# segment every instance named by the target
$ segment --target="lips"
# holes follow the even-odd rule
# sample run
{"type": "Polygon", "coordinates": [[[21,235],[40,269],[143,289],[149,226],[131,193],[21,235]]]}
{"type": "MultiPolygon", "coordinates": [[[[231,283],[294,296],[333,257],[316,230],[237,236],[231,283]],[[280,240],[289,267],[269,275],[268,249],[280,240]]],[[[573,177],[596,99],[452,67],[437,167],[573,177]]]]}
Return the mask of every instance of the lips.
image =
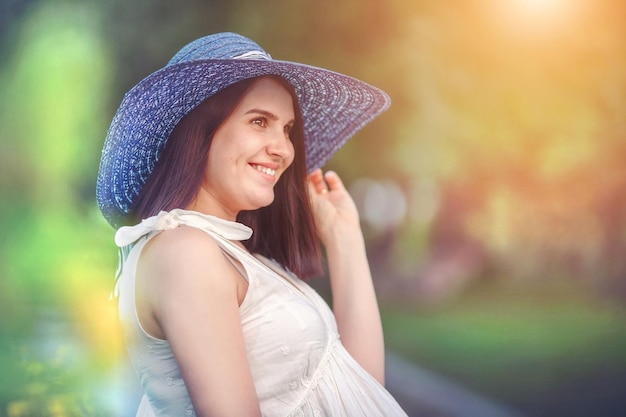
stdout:
{"type": "Polygon", "coordinates": [[[271,168],[266,166],[255,164],[250,164],[253,168],[267,175],[274,177],[276,174],[276,169],[271,168]]]}

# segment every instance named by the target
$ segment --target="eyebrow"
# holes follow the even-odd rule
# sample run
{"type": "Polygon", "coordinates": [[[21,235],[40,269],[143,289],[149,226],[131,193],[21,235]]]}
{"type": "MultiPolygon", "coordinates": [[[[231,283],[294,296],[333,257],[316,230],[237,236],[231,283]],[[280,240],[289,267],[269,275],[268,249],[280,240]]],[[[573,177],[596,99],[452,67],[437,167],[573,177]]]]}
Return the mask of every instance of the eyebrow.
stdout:
{"type": "MultiPolygon", "coordinates": [[[[268,118],[269,119],[276,121],[280,118],[279,117],[272,113],[268,111],[260,109],[255,108],[246,112],[245,114],[260,114],[268,118]]],[[[295,119],[293,119],[288,122],[288,124],[293,123],[295,123],[295,119]]]]}

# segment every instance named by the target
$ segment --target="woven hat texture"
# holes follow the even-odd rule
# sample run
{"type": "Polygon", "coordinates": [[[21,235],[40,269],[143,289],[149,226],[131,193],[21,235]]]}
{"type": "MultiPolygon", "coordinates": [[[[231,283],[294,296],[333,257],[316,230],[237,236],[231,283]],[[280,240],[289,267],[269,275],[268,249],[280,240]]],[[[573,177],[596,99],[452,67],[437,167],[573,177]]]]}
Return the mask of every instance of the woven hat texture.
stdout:
{"type": "Polygon", "coordinates": [[[166,66],[143,79],[125,95],[113,119],[105,140],[97,179],[96,194],[99,207],[107,221],[116,228],[122,225],[133,203],[154,167],[169,136],[183,117],[207,98],[236,82],[263,75],[279,75],[293,85],[301,110],[304,122],[306,163],[309,172],[321,167],[356,132],[388,108],[390,101],[389,97],[379,89],[361,81],[335,72],[307,65],[273,59],[258,44],[243,36],[232,33],[220,33],[197,39],[181,49],[166,66]]]}

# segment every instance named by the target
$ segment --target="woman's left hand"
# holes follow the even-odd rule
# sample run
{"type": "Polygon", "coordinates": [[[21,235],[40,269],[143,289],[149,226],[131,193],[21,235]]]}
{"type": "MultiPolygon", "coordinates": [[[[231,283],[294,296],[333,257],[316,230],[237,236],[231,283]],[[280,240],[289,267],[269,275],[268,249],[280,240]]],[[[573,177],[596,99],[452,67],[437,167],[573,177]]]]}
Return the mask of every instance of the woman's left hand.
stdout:
{"type": "Polygon", "coordinates": [[[321,169],[317,169],[307,177],[307,181],[313,214],[316,226],[320,239],[324,245],[328,245],[332,240],[342,236],[345,232],[355,231],[360,232],[360,227],[358,211],[354,202],[338,175],[334,171],[329,171],[324,174],[321,169]]]}

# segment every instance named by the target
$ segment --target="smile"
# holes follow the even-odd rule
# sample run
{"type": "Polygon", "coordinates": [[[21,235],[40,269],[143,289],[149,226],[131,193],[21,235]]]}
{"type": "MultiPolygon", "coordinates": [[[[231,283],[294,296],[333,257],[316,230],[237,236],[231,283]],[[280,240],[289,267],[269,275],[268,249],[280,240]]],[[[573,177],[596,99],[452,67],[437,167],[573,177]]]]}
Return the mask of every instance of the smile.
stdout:
{"type": "Polygon", "coordinates": [[[271,176],[275,176],[276,172],[276,170],[266,167],[259,165],[252,165],[252,167],[261,172],[271,176]]]}

